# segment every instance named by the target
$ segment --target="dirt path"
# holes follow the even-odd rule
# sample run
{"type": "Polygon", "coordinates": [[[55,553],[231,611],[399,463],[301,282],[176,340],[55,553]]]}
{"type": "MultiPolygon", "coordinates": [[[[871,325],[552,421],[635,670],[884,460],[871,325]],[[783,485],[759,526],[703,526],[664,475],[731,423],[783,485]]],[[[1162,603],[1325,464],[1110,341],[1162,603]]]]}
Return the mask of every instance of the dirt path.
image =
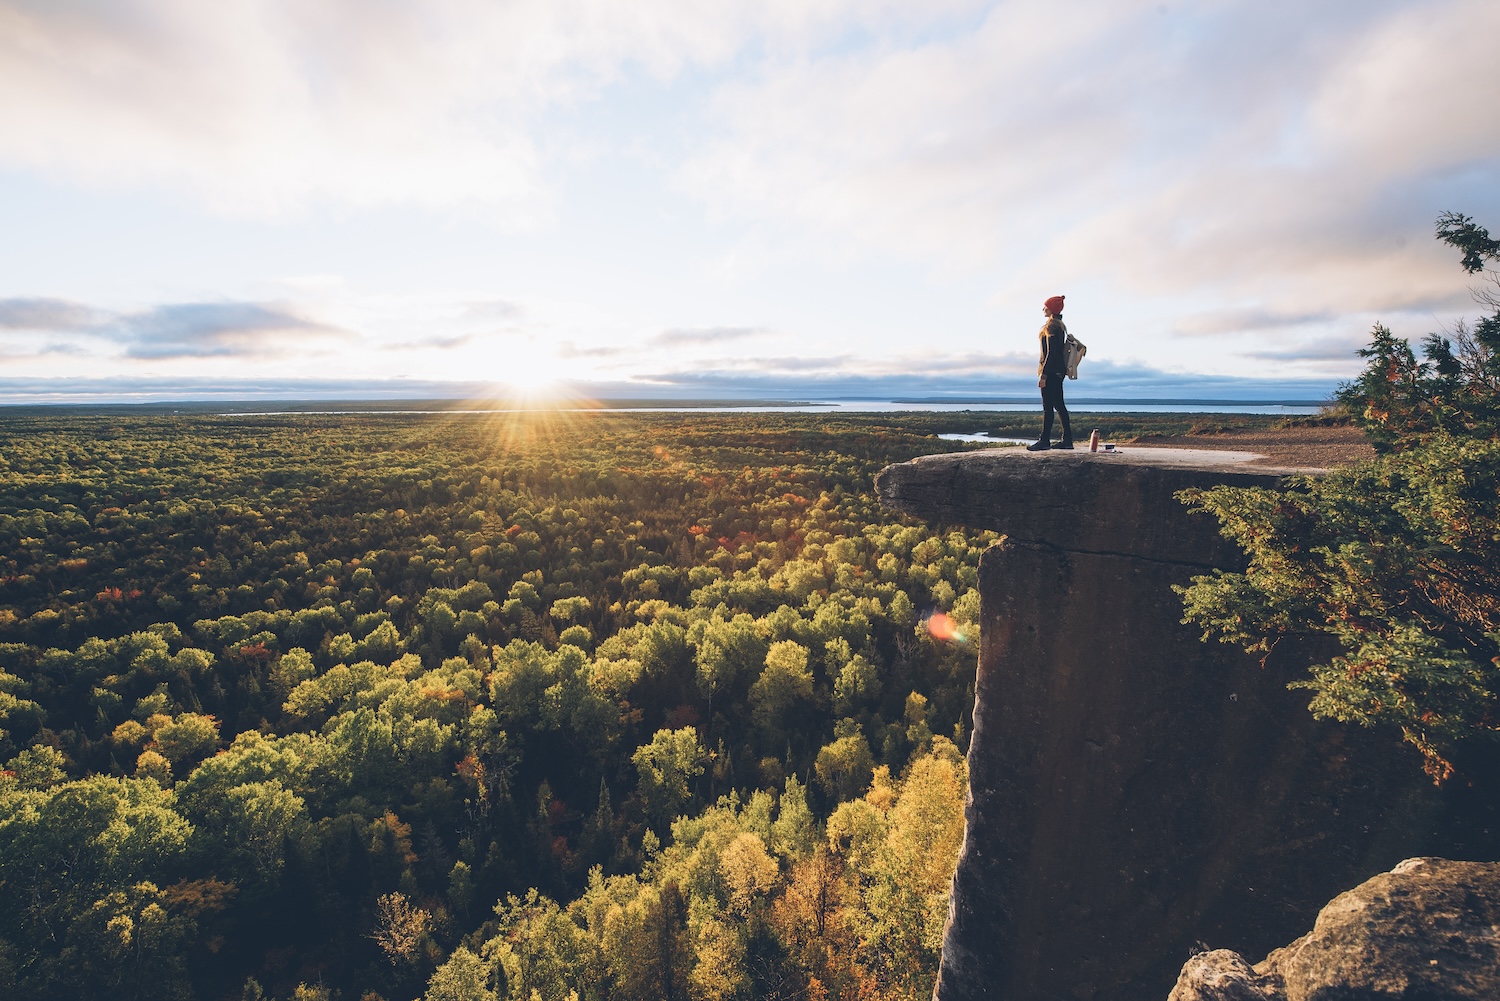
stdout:
{"type": "Polygon", "coordinates": [[[1375,453],[1360,429],[1350,427],[1310,427],[1304,428],[1191,435],[1141,435],[1133,442],[1144,446],[1159,447],[1249,451],[1266,456],[1252,464],[1297,467],[1327,467],[1345,465],[1374,457],[1375,453]]]}

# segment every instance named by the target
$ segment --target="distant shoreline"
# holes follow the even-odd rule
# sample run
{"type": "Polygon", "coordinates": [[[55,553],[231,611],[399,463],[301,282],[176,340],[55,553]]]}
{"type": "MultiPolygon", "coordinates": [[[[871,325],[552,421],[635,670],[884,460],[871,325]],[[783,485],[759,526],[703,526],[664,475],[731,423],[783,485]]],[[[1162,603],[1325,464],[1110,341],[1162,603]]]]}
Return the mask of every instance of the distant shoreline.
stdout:
{"type": "MultiPolygon", "coordinates": [[[[461,399],[395,399],[195,400],[128,403],[114,402],[0,403],[0,416],[54,415],[143,416],[237,416],[375,414],[469,414],[535,412],[709,412],[807,410],[835,413],[871,411],[958,411],[976,408],[1040,409],[1036,397],[830,397],[818,400],[716,399],[648,399],[634,398],[559,400],[545,405],[518,401],[461,399]]],[[[1087,411],[1090,406],[1133,412],[1211,412],[1316,413],[1327,401],[1298,400],[1157,398],[1079,398],[1069,401],[1073,408],[1087,411]]]]}
{"type": "Polygon", "coordinates": [[[748,407],[795,408],[830,406],[826,403],[796,400],[768,400],[694,399],[672,400],[631,399],[596,399],[562,400],[546,405],[530,405],[498,400],[446,399],[383,399],[373,400],[343,399],[289,399],[285,400],[218,400],[154,401],[134,403],[109,402],[0,403],[0,414],[28,411],[54,413],[62,411],[96,413],[221,415],[295,413],[345,414],[366,413],[486,413],[598,410],[677,409],[707,410],[748,407]]]}
{"type": "MultiPolygon", "coordinates": [[[[1155,398],[1138,398],[1070,397],[1067,401],[1070,407],[1078,405],[1119,405],[1244,407],[1255,406],[1310,407],[1320,408],[1329,405],[1329,400],[1243,399],[1155,398]]],[[[959,398],[938,397],[892,398],[891,402],[910,404],[935,404],[970,405],[1036,403],[1035,397],[998,396],[994,397],[959,398]]]]}

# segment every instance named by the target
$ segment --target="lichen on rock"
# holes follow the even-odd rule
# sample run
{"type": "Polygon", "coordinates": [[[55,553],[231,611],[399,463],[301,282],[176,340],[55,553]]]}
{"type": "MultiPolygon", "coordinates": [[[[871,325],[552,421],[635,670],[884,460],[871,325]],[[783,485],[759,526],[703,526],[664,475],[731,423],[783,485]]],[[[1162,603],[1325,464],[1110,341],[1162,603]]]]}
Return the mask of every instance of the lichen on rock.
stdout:
{"type": "Polygon", "coordinates": [[[1261,976],[1240,954],[1230,950],[1219,949],[1200,953],[1192,957],[1184,966],[1176,986],[1170,996],[1170,1001],[1281,1001],[1284,997],[1279,979],[1261,976]]]}

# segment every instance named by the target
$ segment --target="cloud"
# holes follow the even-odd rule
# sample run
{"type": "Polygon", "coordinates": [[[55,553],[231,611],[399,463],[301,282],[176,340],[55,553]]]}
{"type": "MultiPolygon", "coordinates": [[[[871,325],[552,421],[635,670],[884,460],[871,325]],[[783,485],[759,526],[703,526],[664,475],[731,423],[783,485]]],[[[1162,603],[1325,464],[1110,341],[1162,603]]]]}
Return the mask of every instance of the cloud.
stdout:
{"type": "Polygon", "coordinates": [[[0,300],[0,329],[38,331],[74,331],[87,328],[100,321],[101,313],[86,306],[66,300],[50,298],[12,298],[0,300]]]}
{"type": "Polygon", "coordinates": [[[78,345],[64,342],[44,342],[39,344],[15,346],[5,342],[0,342],[0,360],[10,364],[25,363],[60,356],[78,358],[86,357],[88,353],[86,349],[78,345]]]}
{"type": "Polygon", "coordinates": [[[929,351],[920,353],[901,352],[890,354],[823,354],[727,357],[715,359],[713,366],[681,365],[671,368],[655,368],[648,379],[694,379],[710,371],[726,377],[755,377],[810,376],[834,378],[915,378],[930,381],[1023,377],[1035,385],[1037,359],[1034,354],[972,351],[946,352],[929,351]]]}
{"type": "MultiPolygon", "coordinates": [[[[0,298],[0,329],[65,335],[124,344],[126,357],[141,359],[272,356],[290,353],[295,346],[305,350],[310,342],[351,339],[352,333],[305,317],[294,308],[282,304],[234,301],[171,303],[136,312],[112,311],[68,300],[47,298],[0,298]]],[[[28,353],[34,355],[54,353],[87,354],[91,351],[77,342],[49,342],[28,353]]]]}
{"type": "MultiPolygon", "coordinates": [[[[1453,253],[1430,240],[1433,216],[1450,207],[1490,220],[1500,211],[1500,139],[1489,50],[1500,31],[1500,7],[1486,0],[1332,0],[1310,5],[1233,0],[1198,5],[1108,0],[950,0],[940,3],[845,0],[552,0],[199,4],[184,0],[0,0],[0,169],[37,173],[48,185],[159,189],[249,216],[359,206],[417,208],[357,216],[376,233],[399,215],[406,236],[435,220],[441,241],[474,216],[528,223],[574,195],[554,243],[486,243],[484,251],[522,263],[506,275],[514,299],[382,288],[381,299],[321,279],[237,287],[244,302],[209,302],[206,289],[173,293],[185,301],[126,315],[61,299],[0,299],[0,329],[106,347],[112,360],[283,359],[337,346],[345,328],[370,332],[350,363],[405,364],[439,374],[464,363],[505,365],[501,332],[530,337],[529,353],[656,370],[704,356],[725,372],[889,378],[926,369],[920,356],[869,357],[890,343],[984,344],[979,328],[1034,314],[1041,296],[1065,290],[1096,357],[1171,354],[1179,367],[1321,374],[1338,362],[1331,352],[1376,317],[1447,320],[1464,305],[1453,253]],[[643,212],[662,206],[669,252],[635,239],[641,261],[599,263],[632,216],[615,208],[638,195],[643,212]],[[759,336],[790,339],[794,357],[755,357],[759,336]],[[846,335],[909,290],[911,300],[874,317],[869,342],[846,335]],[[679,308],[670,284],[708,275],[679,308]],[[700,304],[722,291],[727,324],[700,304]],[[587,250],[553,256],[562,241],[587,250]],[[752,314],[765,328],[731,324],[752,314]]],[[[407,271],[410,283],[466,280],[449,250],[407,271]]],[[[1031,360],[991,361],[951,361],[1023,375],[1031,360]]],[[[295,265],[361,272],[359,260],[295,265]]]]}
{"type": "MultiPolygon", "coordinates": [[[[994,400],[1027,402],[1039,399],[1034,374],[974,371],[937,366],[930,369],[901,373],[856,373],[836,370],[810,374],[720,370],[697,372],[660,372],[642,377],[639,383],[611,387],[616,395],[653,395],[686,398],[709,396],[773,399],[853,398],[858,399],[994,400]]],[[[1066,387],[1070,401],[1187,401],[1262,401],[1317,403],[1329,399],[1338,382],[1330,379],[1251,379],[1209,376],[1186,376],[1147,366],[1099,365],[1086,380],[1066,387]]]]}
{"type": "Polygon", "coordinates": [[[665,330],[651,338],[651,343],[663,346],[681,346],[717,344],[760,336],[770,333],[767,329],[756,327],[717,326],[700,328],[681,328],[665,330]]]}
{"type": "Polygon", "coordinates": [[[460,314],[460,319],[484,322],[513,321],[522,318],[526,313],[525,308],[518,302],[502,299],[496,299],[465,303],[460,314]]]}
{"type": "Polygon", "coordinates": [[[561,341],[555,351],[557,357],[562,359],[617,358],[637,353],[637,348],[625,345],[579,345],[572,341],[561,341]]]}
{"type": "Polygon", "coordinates": [[[467,347],[481,338],[479,334],[464,334],[447,337],[442,337],[392,344],[381,345],[385,350],[424,350],[428,349],[451,350],[467,347]]]}
{"type": "Polygon", "coordinates": [[[793,52],[860,27],[936,23],[970,2],[928,3],[918,12],[848,0],[781,0],[757,5],[728,0],[509,0],[445,0],[444,4],[276,1],[203,5],[189,0],[77,0],[64,4],[0,0],[0,161],[113,186],[147,183],[193,192],[229,213],[277,211],[318,198],[354,204],[487,205],[521,220],[545,211],[550,147],[565,140],[545,122],[548,112],[575,107],[627,74],[666,81],[694,67],[726,65],[753,44],[793,52]]]}
{"type": "Polygon", "coordinates": [[[1037,359],[1014,354],[998,354],[983,352],[929,353],[923,354],[898,354],[882,356],[828,355],[793,355],[773,357],[724,359],[711,366],[680,366],[656,369],[641,378],[651,381],[692,381],[706,379],[874,380],[914,381],[926,385],[961,385],[994,380],[1020,380],[1020,384],[1035,389],[1037,359]]]}
{"type": "Polygon", "coordinates": [[[786,62],[718,89],[712,103],[720,133],[683,165],[681,182],[722,217],[751,221],[782,220],[790,235],[768,254],[839,253],[853,261],[876,251],[940,273],[995,274],[1002,303],[1028,303],[1040,290],[1089,284],[1115,301],[1160,299],[1168,315],[1205,299],[1236,301],[1271,314],[1419,309],[1452,293],[1455,262],[1429,239],[1436,212],[1462,203],[1472,211],[1500,210],[1500,128],[1489,71],[1488,41],[1500,33],[1500,7],[1482,0],[1441,0],[1420,5],[1339,0],[1295,9],[1249,0],[1175,7],[1164,16],[1153,5],[1097,0],[1017,0],[992,6],[976,29],[916,44],[862,47],[828,58],[786,62]]]}
{"type": "Polygon", "coordinates": [[[1366,346],[1368,338],[1333,337],[1293,343],[1282,347],[1270,347],[1258,349],[1246,349],[1236,352],[1240,356],[1264,361],[1337,362],[1343,367],[1347,367],[1351,361],[1357,357],[1357,351],[1366,346]]]}
{"type": "Polygon", "coordinates": [[[461,334],[383,342],[378,345],[378,350],[405,352],[434,350],[446,352],[467,348],[498,336],[507,336],[507,333],[489,334],[473,332],[461,334]]]}
{"type": "Polygon", "coordinates": [[[250,302],[204,302],[161,305],[144,312],[119,316],[110,325],[127,343],[126,354],[132,358],[151,359],[238,356],[285,356],[309,349],[309,342],[332,339],[341,340],[351,337],[345,331],[301,317],[283,306],[250,302]]]}
{"type": "Polygon", "coordinates": [[[220,378],[187,376],[183,377],[107,378],[26,378],[0,377],[0,400],[6,405],[53,404],[95,405],[179,401],[237,401],[402,400],[428,402],[491,398],[497,395],[494,384],[475,381],[399,379],[220,378]]]}
{"type": "MultiPolygon", "coordinates": [[[[769,357],[742,356],[716,359],[712,367],[691,364],[665,371],[681,375],[712,372],[725,374],[736,373],[740,376],[755,376],[778,377],[782,375],[798,373],[855,374],[859,370],[853,367],[858,361],[853,355],[814,355],[810,354],[769,357]]],[[[662,375],[643,376],[648,379],[666,377],[662,375]]]]}
{"type": "Polygon", "coordinates": [[[1332,310],[1319,310],[1296,313],[1282,313],[1268,308],[1219,308],[1176,317],[1173,332],[1184,336],[1214,336],[1251,330],[1256,331],[1275,330],[1327,323],[1336,319],[1340,315],[1332,310]]]}

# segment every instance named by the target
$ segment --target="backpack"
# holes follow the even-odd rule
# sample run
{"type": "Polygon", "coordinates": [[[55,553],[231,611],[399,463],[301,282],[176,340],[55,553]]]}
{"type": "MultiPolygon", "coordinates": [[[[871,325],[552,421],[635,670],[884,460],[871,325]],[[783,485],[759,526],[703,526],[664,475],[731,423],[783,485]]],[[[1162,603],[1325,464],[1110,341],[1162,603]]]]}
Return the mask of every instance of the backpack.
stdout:
{"type": "Polygon", "coordinates": [[[1087,347],[1070,333],[1066,337],[1065,345],[1067,362],[1067,376],[1075,381],[1078,377],[1077,371],[1079,362],[1083,359],[1087,351],[1087,347]]]}

